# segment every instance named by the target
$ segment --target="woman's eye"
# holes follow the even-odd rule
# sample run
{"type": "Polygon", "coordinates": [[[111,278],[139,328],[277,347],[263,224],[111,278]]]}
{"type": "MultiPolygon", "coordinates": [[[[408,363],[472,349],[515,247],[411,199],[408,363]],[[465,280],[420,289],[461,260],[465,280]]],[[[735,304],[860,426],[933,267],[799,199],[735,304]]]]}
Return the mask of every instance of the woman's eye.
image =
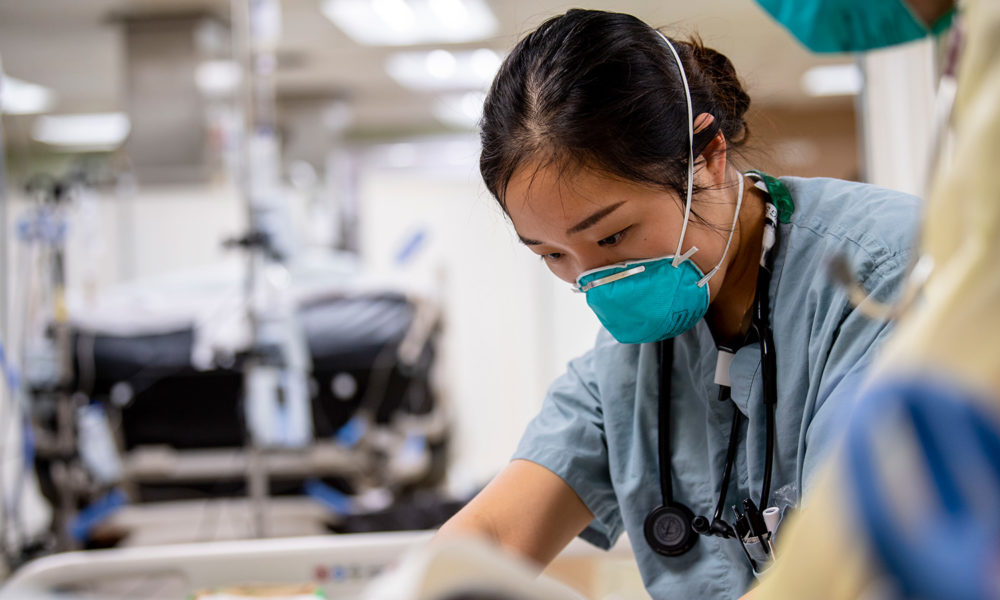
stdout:
{"type": "Polygon", "coordinates": [[[598,244],[602,246],[613,246],[620,242],[624,235],[627,230],[627,227],[626,229],[616,233],[599,241],[598,244]]]}
{"type": "Polygon", "coordinates": [[[544,261],[553,261],[557,260],[562,257],[562,253],[547,253],[549,254],[544,254],[539,257],[544,261]]]}

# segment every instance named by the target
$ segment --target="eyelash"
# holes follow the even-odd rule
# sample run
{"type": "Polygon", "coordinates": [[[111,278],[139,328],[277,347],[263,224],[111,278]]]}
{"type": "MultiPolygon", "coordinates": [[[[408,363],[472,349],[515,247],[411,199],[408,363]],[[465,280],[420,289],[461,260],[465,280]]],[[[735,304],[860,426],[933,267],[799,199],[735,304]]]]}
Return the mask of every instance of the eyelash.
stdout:
{"type": "Polygon", "coordinates": [[[616,245],[621,241],[625,234],[631,226],[630,226],[610,236],[599,241],[598,244],[602,246],[612,246],[616,245]]]}
{"type": "MultiPolygon", "coordinates": [[[[608,237],[598,241],[598,245],[607,247],[610,246],[614,246],[620,243],[625,234],[631,227],[630,226],[608,237]]],[[[541,260],[550,262],[557,260],[562,257],[562,253],[550,253],[539,256],[541,260]]]]}

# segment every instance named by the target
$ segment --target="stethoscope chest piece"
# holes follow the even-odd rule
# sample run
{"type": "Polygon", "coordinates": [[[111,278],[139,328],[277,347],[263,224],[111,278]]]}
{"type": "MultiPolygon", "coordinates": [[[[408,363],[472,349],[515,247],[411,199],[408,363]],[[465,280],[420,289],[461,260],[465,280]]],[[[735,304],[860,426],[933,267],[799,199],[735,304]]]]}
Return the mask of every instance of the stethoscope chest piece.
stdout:
{"type": "Polygon", "coordinates": [[[657,507],[648,513],[644,523],[644,535],[650,547],[659,554],[666,556],[678,556],[684,554],[694,546],[697,541],[698,536],[692,525],[694,516],[691,510],[682,504],[676,503],[669,503],[657,507]]]}

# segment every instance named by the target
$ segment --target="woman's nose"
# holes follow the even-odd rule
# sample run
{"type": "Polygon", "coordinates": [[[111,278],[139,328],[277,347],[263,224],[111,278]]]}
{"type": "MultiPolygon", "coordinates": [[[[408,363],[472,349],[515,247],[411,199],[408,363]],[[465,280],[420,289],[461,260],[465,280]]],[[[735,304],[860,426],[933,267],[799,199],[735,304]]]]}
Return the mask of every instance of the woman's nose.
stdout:
{"type": "Polygon", "coordinates": [[[580,275],[588,271],[606,266],[613,263],[604,253],[595,252],[584,255],[579,255],[576,259],[574,267],[572,281],[574,282],[578,279],[580,275]]]}

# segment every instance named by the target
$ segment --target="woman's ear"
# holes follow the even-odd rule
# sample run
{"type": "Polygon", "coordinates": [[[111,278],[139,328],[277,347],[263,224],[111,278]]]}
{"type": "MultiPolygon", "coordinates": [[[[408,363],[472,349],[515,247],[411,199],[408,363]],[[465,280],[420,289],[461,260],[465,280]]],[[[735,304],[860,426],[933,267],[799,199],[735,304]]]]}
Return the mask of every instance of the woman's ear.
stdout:
{"type": "MultiPolygon", "coordinates": [[[[726,142],[724,134],[720,129],[696,159],[700,158],[704,160],[706,175],[713,185],[721,185],[725,182],[726,170],[726,142]]],[[[694,134],[698,133],[711,125],[715,120],[714,116],[708,113],[701,113],[694,119],[694,134]]]]}

